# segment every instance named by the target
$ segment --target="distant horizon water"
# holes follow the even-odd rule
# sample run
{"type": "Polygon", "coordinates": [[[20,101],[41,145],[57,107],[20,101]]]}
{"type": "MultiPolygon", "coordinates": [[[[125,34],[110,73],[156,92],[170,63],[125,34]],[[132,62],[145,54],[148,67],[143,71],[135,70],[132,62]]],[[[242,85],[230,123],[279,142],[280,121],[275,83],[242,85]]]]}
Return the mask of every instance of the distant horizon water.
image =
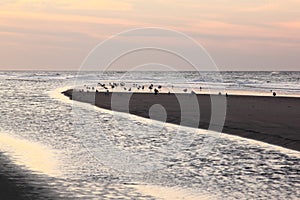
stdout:
{"type": "Polygon", "coordinates": [[[200,86],[203,88],[202,93],[215,93],[220,91],[232,94],[264,95],[265,96],[272,95],[272,91],[274,91],[280,96],[300,96],[300,88],[299,84],[300,78],[300,71],[221,71],[211,72],[205,71],[201,72],[193,71],[181,71],[179,72],[169,71],[107,71],[103,72],[99,71],[0,71],[0,78],[5,79],[15,79],[20,81],[25,80],[31,81],[38,80],[42,81],[48,78],[65,80],[64,79],[76,82],[80,81],[83,84],[88,84],[95,85],[99,82],[121,81],[134,84],[134,83],[147,85],[152,83],[153,84],[172,85],[180,91],[184,88],[190,88],[198,92],[200,86]]]}

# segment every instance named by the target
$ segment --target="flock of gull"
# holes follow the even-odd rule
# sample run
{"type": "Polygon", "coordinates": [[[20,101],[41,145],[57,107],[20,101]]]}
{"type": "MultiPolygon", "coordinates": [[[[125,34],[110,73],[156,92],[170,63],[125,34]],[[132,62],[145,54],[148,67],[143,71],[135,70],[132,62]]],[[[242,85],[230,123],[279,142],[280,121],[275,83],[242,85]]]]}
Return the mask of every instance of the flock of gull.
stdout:
{"type": "MultiPolygon", "coordinates": [[[[97,87],[93,87],[85,85],[84,86],[87,92],[91,90],[94,91],[99,92],[104,90],[107,94],[111,91],[112,91],[118,88],[124,91],[130,92],[137,91],[145,91],[149,90],[150,93],[154,93],[156,95],[162,91],[163,86],[161,85],[159,85],[155,86],[154,84],[146,85],[141,85],[134,83],[130,86],[127,85],[123,82],[117,83],[113,82],[111,82],[107,84],[98,82],[97,87]]],[[[187,93],[189,89],[185,88],[184,87],[183,92],[187,93]]],[[[197,94],[192,90],[191,90],[191,94],[197,94]]],[[[202,87],[199,87],[200,91],[202,90],[202,87]]],[[[174,87],[172,84],[171,88],[173,89],[174,87]]],[[[168,90],[168,94],[171,94],[170,90],[169,92],[168,90]]],[[[84,92],[84,90],[80,90],[83,92],[84,92]]]]}
{"type": "MultiPolygon", "coordinates": [[[[109,94],[110,91],[112,91],[117,88],[127,92],[140,91],[147,91],[148,88],[149,92],[149,93],[153,93],[156,95],[162,91],[162,85],[153,86],[155,85],[151,83],[150,85],[141,85],[134,83],[130,86],[127,85],[123,82],[118,83],[114,82],[110,82],[107,84],[98,82],[97,87],[93,87],[85,85],[84,86],[87,92],[88,92],[91,90],[96,92],[96,93],[104,90],[105,94],[109,94]]],[[[271,90],[271,92],[274,97],[277,95],[275,91],[271,90]]],[[[190,91],[190,94],[196,94],[196,93],[192,88],[190,91]]],[[[186,93],[189,91],[187,88],[182,89],[183,92],[186,93]]],[[[200,85],[199,90],[199,91],[203,91],[201,90],[203,89],[200,85]]],[[[221,91],[220,93],[219,91],[218,95],[222,95],[221,91]]],[[[174,86],[172,85],[171,87],[173,91],[174,86]]],[[[225,94],[226,98],[228,95],[226,92],[225,94]]],[[[84,88],[80,91],[84,92],[84,88]]],[[[171,94],[170,90],[169,92],[168,90],[168,94],[171,94]]],[[[169,89],[169,87],[165,87],[168,89],[169,89]]]]}

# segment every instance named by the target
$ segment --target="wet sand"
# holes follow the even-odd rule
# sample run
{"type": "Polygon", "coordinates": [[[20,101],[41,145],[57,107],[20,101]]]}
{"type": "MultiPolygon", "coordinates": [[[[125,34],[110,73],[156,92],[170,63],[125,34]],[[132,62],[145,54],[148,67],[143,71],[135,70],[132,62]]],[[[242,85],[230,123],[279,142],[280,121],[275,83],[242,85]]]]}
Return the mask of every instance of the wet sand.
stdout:
{"type": "Polygon", "coordinates": [[[4,164],[9,162],[1,153],[0,156],[0,171],[1,169],[0,178],[0,199],[14,199],[18,200],[19,199],[23,199],[24,195],[23,190],[22,192],[15,182],[9,179],[10,175],[10,173],[7,173],[6,168],[8,167],[6,165],[4,169],[4,164]],[[6,173],[4,173],[5,171],[6,173]]]}
{"type": "MultiPolygon", "coordinates": [[[[260,141],[294,150],[300,151],[300,98],[292,97],[277,97],[234,95],[225,96],[201,94],[194,95],[193,99],[197,99],[198,106],[185,106],[181,109],[183,101],[185,105],[189,105],[189,99],[191,99],[191,94],[171,94],[161,93],[157,95],[150,93],[116,93],[92,92],[73,92],[73,90],[68,90],[62,93],[74,100],[93,104],[101,108],[122,112],[126,112],[143,117],[149,118],[149,110],[153,105],[158,104],[162,105],[167,113],[166,122],[181,125],[195,127],[195,119],[199,119],[194,115],[199,109],[200,115],[200,120],[197,120],[197,128],[216,130],[221,129],[222,132],[235,135],[260,141]],[[226,116],[224,125],[216,123],[211,126],[212,109],[211,111],[212,97],[214,102],[226,100],[226,116]],[[113,95],[113,104],[111,104],[112,100],[113,95]]],[[[158,115],[157,120],[161,120],[158,115]]]]}
{"type": "Polygon", "coordinates": [[[58,195],[48,189],[48,185],[46,180],[44,180],[44,177],[33,174],[32,171],[22,169],[18,166],[12,163],[12,162],[4,153],[0,152],[0,199],[7,200],[24,200],[28,199],[32,200],[37,199],[53,199],[58,195]]]}

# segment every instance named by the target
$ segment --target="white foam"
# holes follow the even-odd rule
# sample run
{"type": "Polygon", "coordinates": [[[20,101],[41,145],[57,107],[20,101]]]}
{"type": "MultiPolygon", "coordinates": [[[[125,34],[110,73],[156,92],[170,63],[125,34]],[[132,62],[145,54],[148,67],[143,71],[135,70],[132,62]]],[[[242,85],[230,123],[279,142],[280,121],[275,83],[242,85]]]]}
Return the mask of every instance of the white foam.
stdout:
{"type": "Polygon", "coordinates": [[[70,103],[71,102],[69,98],[69,97],[66,96],[61,93],[62,92],[67,90],[72,89],[73,86],[64,86],[66,87],[58,88],[57,89],[47,92],[50,97],[61,101],[66,103],[70,103]]]}

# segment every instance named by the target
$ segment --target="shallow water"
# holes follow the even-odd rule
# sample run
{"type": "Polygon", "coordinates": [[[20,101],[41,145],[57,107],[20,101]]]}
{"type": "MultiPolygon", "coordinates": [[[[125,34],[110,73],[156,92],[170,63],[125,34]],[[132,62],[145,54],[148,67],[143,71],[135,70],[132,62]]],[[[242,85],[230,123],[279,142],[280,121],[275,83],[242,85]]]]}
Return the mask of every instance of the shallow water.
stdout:
{"type": "MultiPolygon", "coordinates": [[[[44,185],[55,192],[50,194],[52,198],[107,199],[156,199],[159,191],[169,192],[174,190],[178,192],[177,196],[185,196],[194,199],[210,198],[217,199],[300,199],[300,154],[297,152],[237,137],[163,123],[121,113],[117,113],[97,108],[91,105],[71,101],[59,94],[60,88],[74,85],[76,74],[71,72],[36,72],[17,72],[5,74],[3,72],[0,79],[1,106],[0,125],[0,150],[5,152],[16,164],[27,170],[29,174],[36,174],[29,180],[37,185],[44,185]],[[23,147],[30,146],[36,148],[32,151],[41,151],[41,153],[28,159],[23,149],[14,148],[15,142],[21,142],[23,147]],[[49,163],[54,164],[49,172],[44,166],[50,167],[49,163]]],[[[96,79],[93,73],[87,73],[81,79],[93,84],[96,79]]],[[[118,75],[102,77],[107,80],[118,75]]],[[[234,76],[243,77],[240,73],[234,76]]],[[[27,156],[32,154],[28,149],[27,156]]]]}

